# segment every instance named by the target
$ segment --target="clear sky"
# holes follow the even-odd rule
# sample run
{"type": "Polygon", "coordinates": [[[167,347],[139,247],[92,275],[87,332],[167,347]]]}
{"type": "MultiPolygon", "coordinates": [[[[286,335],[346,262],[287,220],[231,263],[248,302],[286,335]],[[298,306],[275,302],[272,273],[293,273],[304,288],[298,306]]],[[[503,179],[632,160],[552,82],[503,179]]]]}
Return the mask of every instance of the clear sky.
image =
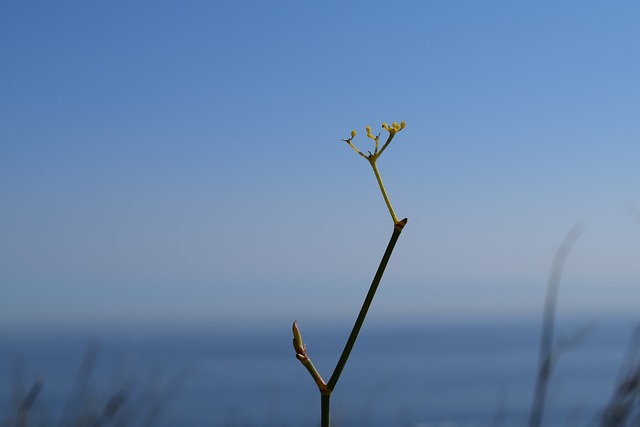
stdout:
{"type": "Polygon", "coordinates": [[[453,318],[540,313],[549,266],[565,233],[580,220],[588,226],[566,264],[558,309],[596,317],[637,309],[640,303],[640,225],[630,214],[640,207],[640,3],[633,1],[413,1],[283,1],[89,2],[7,1],[0,3],[0,322],[6,326],[57,322],[202,321],[239,323],[256,319],[315,319],[355,315],[393,228],[368,164],[339,140],[357,128],[356,145],[368,150],[364,126],[403,120],[408,124],[381,158],[379,166],[398,216],[410,218],[390,263],[371,315],[377,319],[435,315],[453,318]]]}

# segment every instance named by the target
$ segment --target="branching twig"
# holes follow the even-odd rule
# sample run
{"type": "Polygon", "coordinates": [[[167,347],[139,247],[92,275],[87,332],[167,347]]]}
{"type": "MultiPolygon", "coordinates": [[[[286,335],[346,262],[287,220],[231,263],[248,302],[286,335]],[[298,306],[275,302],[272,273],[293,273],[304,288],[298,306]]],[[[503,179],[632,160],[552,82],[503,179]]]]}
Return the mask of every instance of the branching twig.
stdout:
{"type": "Polygon", "coordinates": [[[343,140],[362,157],[368,161],[373,169],[378,184],[394,224],[394,230],[389,242],[354,325],[350,335],[328,383],[324,381],[307,354],[307,349],[296,322],[293,323],[293,346],[296,352],[296,357],[308,371],[314,380],[321,394],[321,427],[330,427],[330,400],[331,394],[335,387],[346,364],[375,295],[377,289],[397,241],[408,219],[398,220],[391,204],[377,167],[376,161],[389,145],[396,133],[405,128],[405,122],[398,123],[394,122],[390,126],[383,122],[382,127],[389,132],[389,137],[379,151],[379,135],[372,135],[370,127],[366,126],[367,137],[375,141],[374,152],[366,155],[359,150],[352,142],[356,135],[356,131],[352,130],[350,138],[343,140]]]}

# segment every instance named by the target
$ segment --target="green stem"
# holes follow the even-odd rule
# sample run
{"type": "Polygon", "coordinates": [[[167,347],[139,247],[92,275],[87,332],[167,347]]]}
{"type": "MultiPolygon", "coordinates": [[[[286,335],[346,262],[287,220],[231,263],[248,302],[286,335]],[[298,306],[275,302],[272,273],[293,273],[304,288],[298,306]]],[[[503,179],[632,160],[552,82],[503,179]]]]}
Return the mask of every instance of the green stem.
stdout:
{"type": "Polygon", "coordinates": [[[387,193],[376,165],[376,161],[377,157],[367,157],[372,167],[383,196],[386,204],[394,222],[394,224],[398,224],[399,222],[388,197],[387,193]]]}
{"type": "Polygon", "coordinates": [[[321,393],[321,427],[330,427],[330,403],[331,391],[326,391],[321,393]]]}
{"type": "Polygon", "coordinates": [[[301,360],[302,363],[311,375],[318,387],[321,391],[326,388],[326,384],[317,370],[311,361],[307,356],[304,360],[301,360]]]}
{"type": "MultiPolygon", "coordinates": [[[[407,222],[406,218],[400,221],[396,221],[394,225],[394,230],[369,290],[353,328],[333,373],[327,384],[327,391],[330,393],[334,388],[345,366],[351,351],[357,339],[360,330],[363,324],[380,282],[395,245],[403,229],[407,222]]],[[[321,425],[325,427],[325,423],[321,425]]]]}

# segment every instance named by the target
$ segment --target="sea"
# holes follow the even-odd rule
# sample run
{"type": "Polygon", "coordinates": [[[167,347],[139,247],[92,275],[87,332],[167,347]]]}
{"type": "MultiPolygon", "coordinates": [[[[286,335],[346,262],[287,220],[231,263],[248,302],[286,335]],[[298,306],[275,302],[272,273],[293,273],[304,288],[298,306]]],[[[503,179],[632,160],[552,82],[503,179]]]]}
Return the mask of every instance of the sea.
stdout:
{"type": "MultiPolygon", "coordinates": [[[[21,408],[32,426],[109,425],[128,426],[319,427],[320,393],[308,372],[294,356],[290,323],[276,323],[259,327],[227,325],[223,327],[150,328],[91,331],[3,331],[0,336],[0,426],[14,425],[21,408]]],[[[419,321],[390,325],[383,322],[365,324],[331,399],[332,427],[418,427],[525,426],[528,422],[537,375],[541,324],[538,319],[485,321],[435,322],[419,321]]],[[[556,356],[546,394],[543,421],[544,426],[591,425],[597,422],[624,373],[636,324],[632,319],[609,320],[594,324],[578,320],[555,326],[556,356]]],[[[313,324],[306,328],[303,322],[299,322],[310,358],[322,376],[328,381],[350,331],[350,326],[313,324]]]]}

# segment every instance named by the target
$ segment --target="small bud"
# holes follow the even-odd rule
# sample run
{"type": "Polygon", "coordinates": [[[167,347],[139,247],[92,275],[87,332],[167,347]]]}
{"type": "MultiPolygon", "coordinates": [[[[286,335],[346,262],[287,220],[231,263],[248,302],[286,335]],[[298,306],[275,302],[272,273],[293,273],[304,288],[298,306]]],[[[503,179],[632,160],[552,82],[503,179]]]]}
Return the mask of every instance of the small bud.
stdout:
{"type": "Polygon", "coordinates": [[[354,138],[356,135],[356,130],[352,130],[351,133],[351,138],[354,138]]]}
{"type": "Polygon", "coordinates": [[[405,125],[406,125],[405,121],[401,121],[400,125],[400,129],[404,129],[405,125]]]}
{"type": "Polygon", "coordinates": [[[302,356],[306,355],[306,349],[303,343],[302,337],[296,321],[294,321],[292,329],[293,331],[293,345],[295,352],[296,350],[297,355],[302,355],[302,356]]]}
{"type": "Polygon", "coordinates": [[[369,138],[377,141],[377,137],[375,137],[372,135],[370,126],[366,126],[367,136],[369,138]]]}
{"type": "Polygon", "coordinates": [[[388,123],[383,123],[382,126],[383,129],[388,130],[389,128],[387,124],[388,123]]]}

